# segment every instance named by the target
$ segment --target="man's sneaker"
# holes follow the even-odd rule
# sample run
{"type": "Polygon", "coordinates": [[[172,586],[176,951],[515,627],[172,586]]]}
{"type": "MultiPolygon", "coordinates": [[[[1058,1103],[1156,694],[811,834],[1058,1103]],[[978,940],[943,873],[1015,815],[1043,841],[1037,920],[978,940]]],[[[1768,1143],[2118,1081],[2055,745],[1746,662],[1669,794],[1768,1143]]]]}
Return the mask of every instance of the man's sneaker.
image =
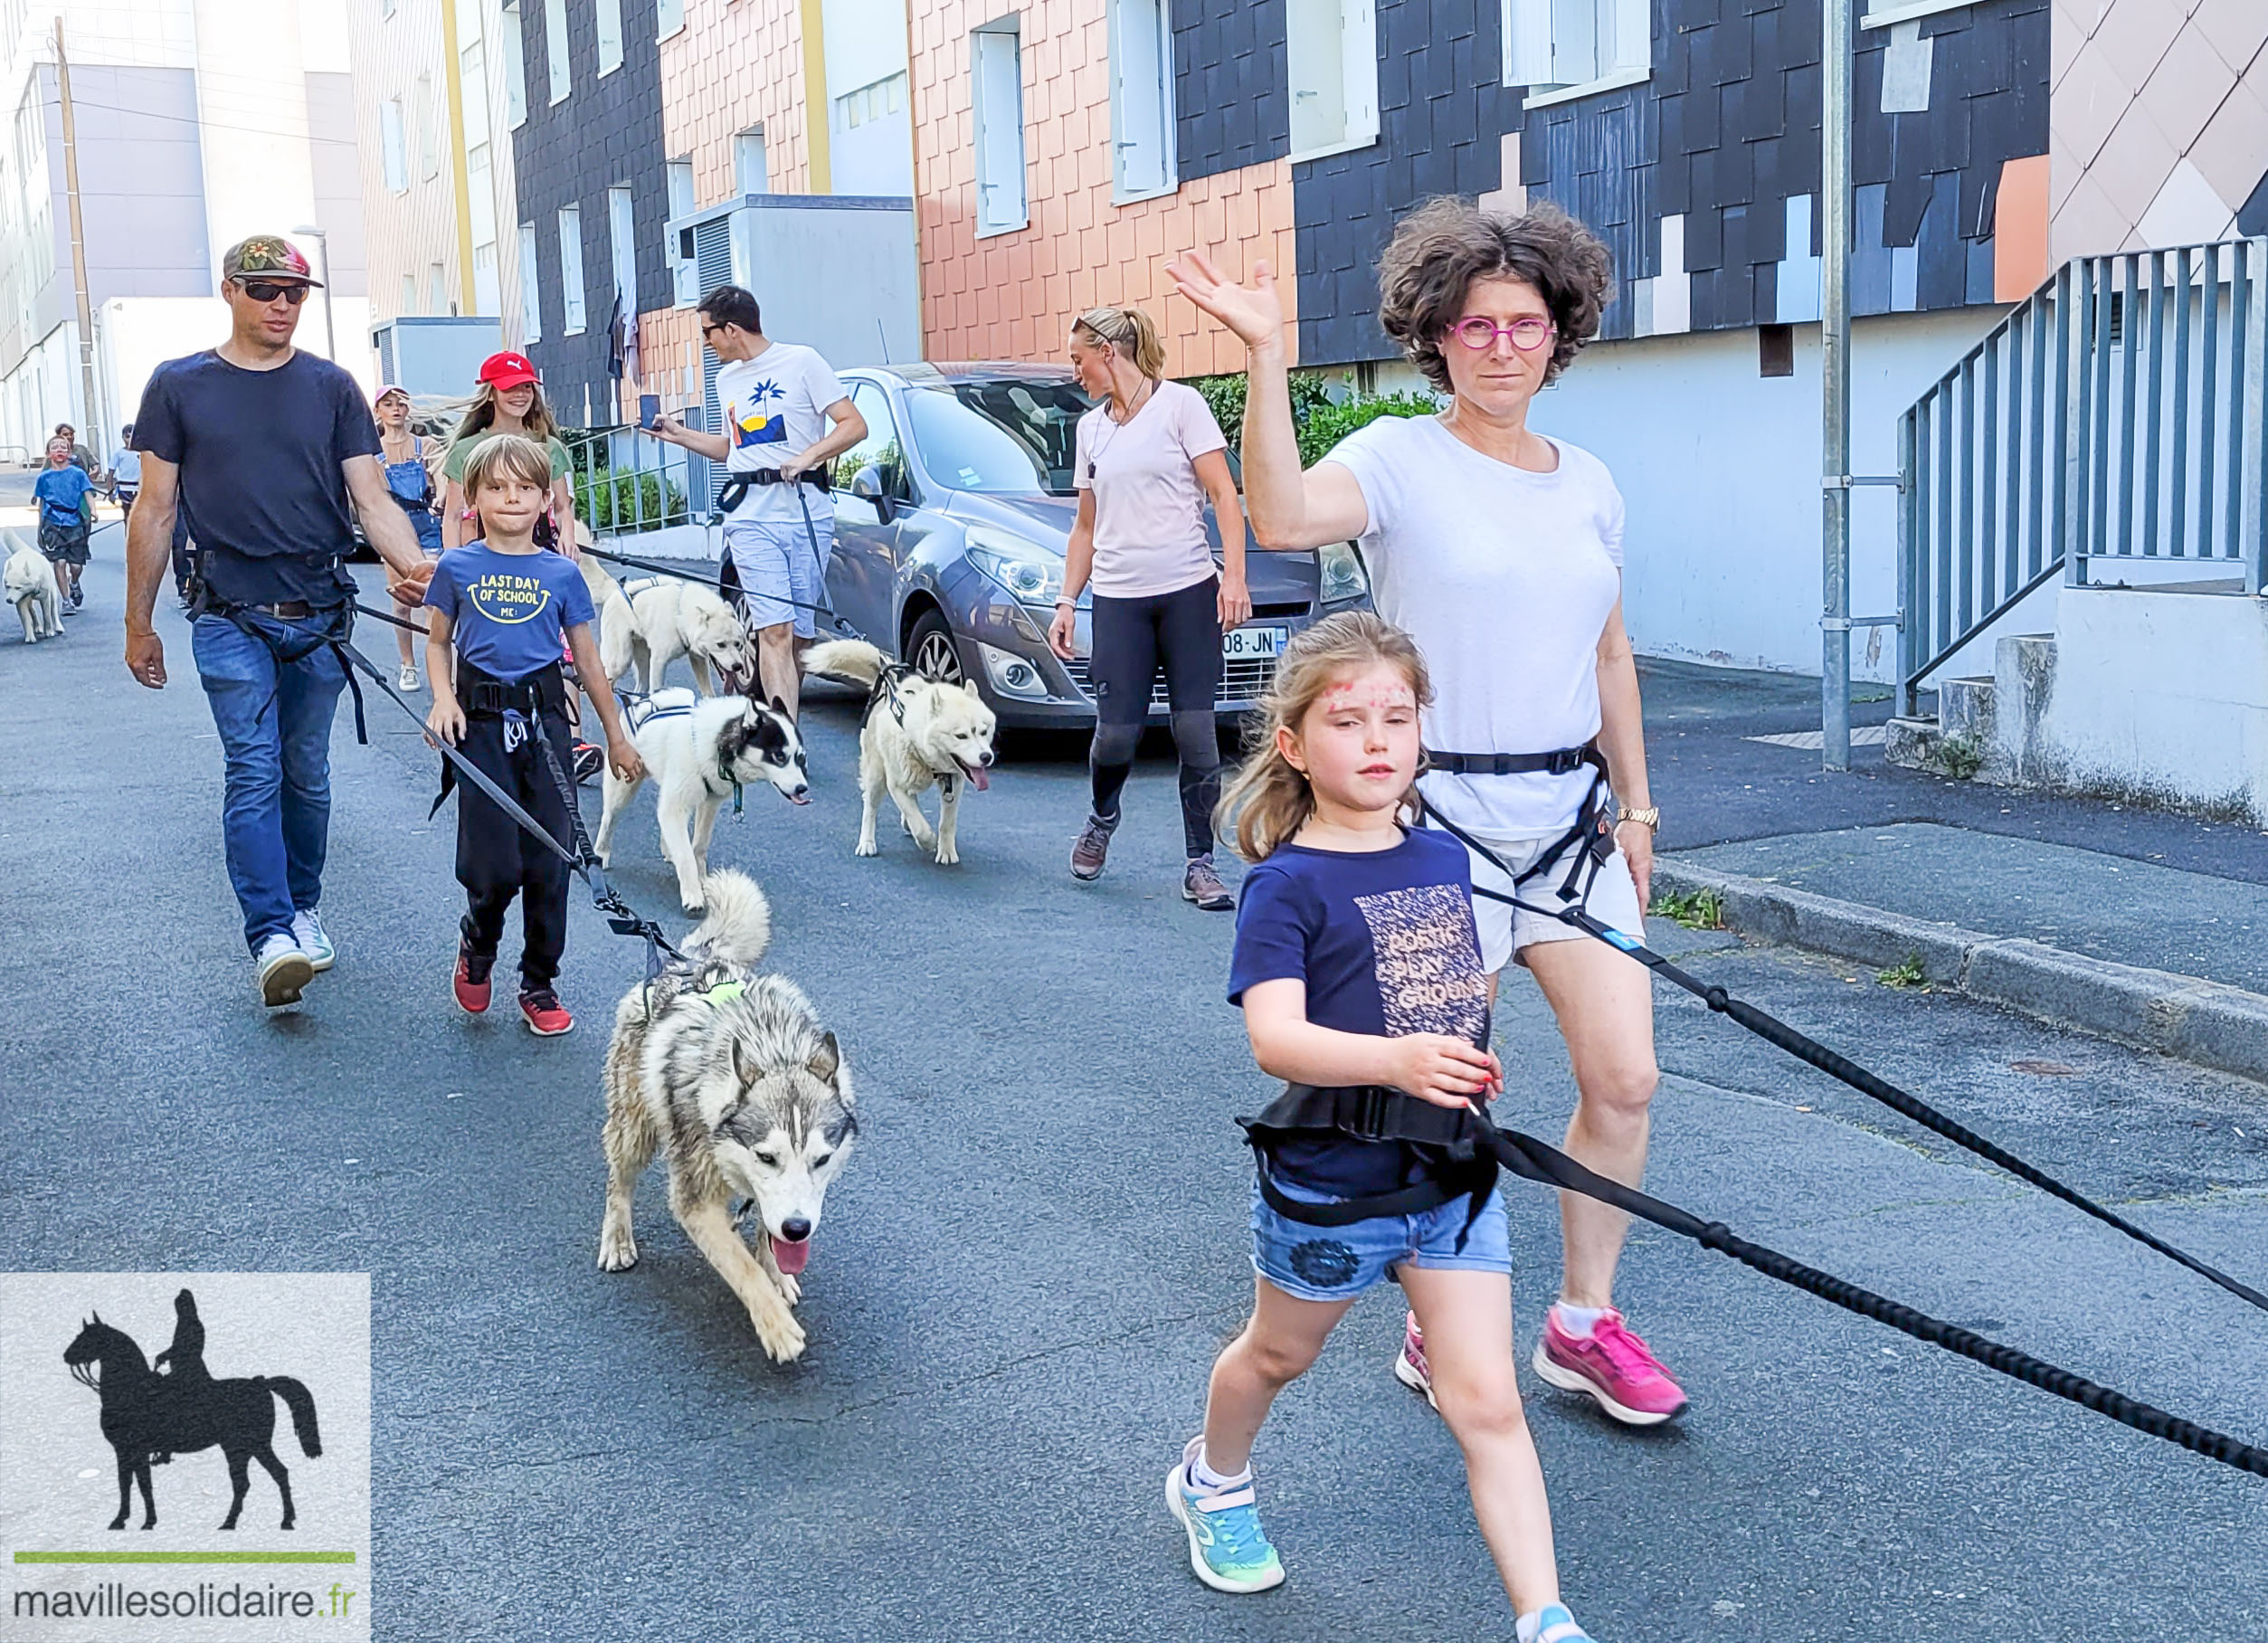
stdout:
{"type": "Polygon", "coordinates": [[[1616,1420],[1634,1426],[1654,1426],[1675,1418],[1686,1408],[1686,1397],[1641,1339],[1626,1328],[1618,1311],[1607,1309],[1588,1338],[1575,1335],[1561,1328],[1555,1314],[1549,1314],[1533,1357],[1533,1370],[1555,1388],[1589,1394],[1616,1420]]]}
{"type": "MultiPolygon", "coordinates": [[[[1589,1635],[1563,1605],[1553,1604],[1546,1607],[1535,1618],[1536,1623],[1532,1643],[1591,1643],[1589,1635]]],[[[1523,1631],[1520,1635],[1524,1638],[1528,1635],[1523,1631]]]]}
{"type": "Polygon", "coordinates": [[[415,692],[420,687],[420,677],[414,665],[406,663],[402,665],[397,675],[396,685],[398,690],[403,693],[415,692]]]}
{"type": "Polygon", "coordinates": [[[296,944],[308,957],[314,972],[318,973],[327,971],[334,965],[336,954],[335,946],[325,929],[315,908],[304,908],[295,912],[291,926],[291,935],[296,944]]]}
{"type": "Polygon", "coordinates": [[[254,957],[262,1002],[270,1009],[299,1001],[303,989],[315,973],[315,967],[290,934],[280,932],[266,937],[254,957]]]}
{"type": "Polygon", "coordinates": [[[1250,1481],[1209,1495],[1191,1482],[1191,1466],[1201,1449],[1202,1437],[1191,1439],[1166,1480],[1167,1506],[1187,1534],[1191,1568],[1200,1581],[1215,1590],[1233,1593],[1256,1593],[1280,1585],[1286,1577],[1280,1560],[1264,1534],[1257,1509],[1254,1486],[1250,1481]]]}
{"type": "Polygon", "coordinates": [[[1394,1365],[1394,1375],[1402,1384],[1425,1397],[1430,1406],[1439,1409],[1431,1385],[1422,1334],[1413,1311],[1406,1314],[1405,1338],[1394,1365]]]}
{"type": "Polygon", "coordinates": [[[484,956],[474,954],[461,937],[452,981],[452,988],[456,1001],[466,1012],[477,1014],[485,1012],[489,1006],[491,995],[490,975],[494,961],[494,954],[484,956]]]}
{"type": "Polygon", "coordinates": [[[1098,878],[1104,869],[1115,820],[1106,822],[1091,815],[1073,845],[1070,859],[1070,869],[1074,878],[1089,882],[1098,878]]]}
{"type": "Polygon", "coordinates": [[[556,1036],[567,1033],[574,1026],[574,1019],[550,987],[522,991],[518,997],[519,1009],[530,1030],[540,1036],[556,1036]]]}
{"type": "Polygon", "coordinates": [[[1219,877],[1210,856],[1193,858],[1187,863],[1182,888],[1183,897],[1205,911],[1233,911],[1236,904],[1232,895],[1219,877]]]}

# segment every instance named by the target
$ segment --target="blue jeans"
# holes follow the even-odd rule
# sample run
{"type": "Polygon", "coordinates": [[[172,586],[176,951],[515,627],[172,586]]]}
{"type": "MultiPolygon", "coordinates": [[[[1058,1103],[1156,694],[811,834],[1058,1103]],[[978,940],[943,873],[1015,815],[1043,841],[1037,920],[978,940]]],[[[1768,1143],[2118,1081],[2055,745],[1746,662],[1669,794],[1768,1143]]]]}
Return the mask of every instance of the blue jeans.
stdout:
{"type": "MultiPolygon", "coordinates": [[[[246,943],[255,954],[269,935],[289,932],[294,911],[319,905],[330,807],[328,744],[337,698],[346,683],[343,662],[327,644],[289,662],[226,618],[208,613],[193,623],[193,651],[225,755],[223,827],[228,870],[242,911],[246,943]]],[[[248,612],[243,619],[291,650],[327,628],[322,619],[292,622],[248,612]]]]}
{"type": "MultiPolygon", "coordinates": [[[[1500,1192],[1494,1191],[1466,1228],[1472,1207],[1469,1194],[1416,1216],[1381,1216],[1332,1228],[1290,1220],[1262,1199],[1256,1182],[1251,1208],[1254,1268],[1270,1283],[1295,1298],[1324,1302],[1351,1299],[1390,1277],[1397,1267],[1512,1273],[1508,1222],[1500,1192]]],[[[1276,1188],[1295,1201],[1324,1204],[1339,1200],[1276,1176],[1276,1188]]]]}

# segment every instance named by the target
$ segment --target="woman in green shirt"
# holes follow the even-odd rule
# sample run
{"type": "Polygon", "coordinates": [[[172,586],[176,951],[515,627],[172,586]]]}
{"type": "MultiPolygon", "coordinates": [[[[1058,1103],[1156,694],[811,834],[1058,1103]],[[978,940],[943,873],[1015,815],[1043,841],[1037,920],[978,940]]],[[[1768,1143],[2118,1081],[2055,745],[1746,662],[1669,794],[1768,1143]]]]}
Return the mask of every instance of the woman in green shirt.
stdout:
{"type": "Polygon", "coordinates": [[[441,522],[444,548],[460,546],[478,535],[477,520],[469,516],[462,479],[474,452],[491,436],[500,433],[518,433],[544,443],[550,456],[553,472],[551,519],[557,535],[552,546],[568,558],[576,558],[571,459],[544,398],[534,366],[524,356],[508,351],[490,356],[479,371],[479,392],[455,434],[444,463],[446,491],[441,522]]]}

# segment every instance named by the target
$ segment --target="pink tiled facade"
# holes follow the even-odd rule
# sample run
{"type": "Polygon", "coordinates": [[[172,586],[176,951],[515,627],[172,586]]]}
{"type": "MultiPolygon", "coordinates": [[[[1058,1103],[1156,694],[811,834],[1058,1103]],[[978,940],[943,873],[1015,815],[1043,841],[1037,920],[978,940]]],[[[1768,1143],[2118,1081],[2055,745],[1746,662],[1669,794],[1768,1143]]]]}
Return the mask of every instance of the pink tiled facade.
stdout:
{"type": "Polygon", "coordinates": [[[993,0],[912,0],[911,88],[925,350],[933,359],[1039,359],[1059,356],[1072,318],[1101,302],[1143,306],[1165,333],[1171,374],[1181,376],[1243,368],[1242,347],[1172,290],[1162,264],[1178,250],[1200,249],[1232,276],[1244,277],[1261,258],[1277,269],[1287,311],[1294,306],[1294,217],[1289,162],[1275,161],[1188,183],[1173,194],[1121,206],[1112,203],[1111,94],[1105,0],[1033,0],[1020,10],[1029,226],[980,240],[975,233],[976,198],[969,34],[1000,13],[993,0]]]}
{"type": "Polygon", "coordinates": [[[691,157],[698,202],[705,206],[734,192],[734,138],[737,133],[760,125],[765,132],[768,185],[775,192],[807,192],[811,187],[802,68],[802,19],[797,0],[688,0],[685,27],[660,43],[665,143],[671,158],[691,157]]]}

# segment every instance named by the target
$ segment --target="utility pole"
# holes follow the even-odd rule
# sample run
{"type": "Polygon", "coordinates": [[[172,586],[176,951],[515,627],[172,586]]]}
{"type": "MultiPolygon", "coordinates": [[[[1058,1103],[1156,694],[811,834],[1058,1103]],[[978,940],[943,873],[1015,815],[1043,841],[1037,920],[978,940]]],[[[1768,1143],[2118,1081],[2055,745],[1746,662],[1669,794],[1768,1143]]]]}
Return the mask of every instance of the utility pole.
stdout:
{"type": "Polygon", "coordinates": [[[75,146],[75,122],[62,18],[59,14],[55,25],[55,46],[71,255],[76,299],[76,314],[88,450],[99,452],[102,448],[95,423],[97,413],[90,303],[85,252],[83,223],[75,146]]]}
{"type": "Polygon", "coordinates": [[[1834,773],[1850,769],[1850,463],[1849,417],[1850,412],[1848,249],[1851,236],[1852,0],[1824,0],[1822,189],[1823,591],[1822,768],[1834,773]]]}

